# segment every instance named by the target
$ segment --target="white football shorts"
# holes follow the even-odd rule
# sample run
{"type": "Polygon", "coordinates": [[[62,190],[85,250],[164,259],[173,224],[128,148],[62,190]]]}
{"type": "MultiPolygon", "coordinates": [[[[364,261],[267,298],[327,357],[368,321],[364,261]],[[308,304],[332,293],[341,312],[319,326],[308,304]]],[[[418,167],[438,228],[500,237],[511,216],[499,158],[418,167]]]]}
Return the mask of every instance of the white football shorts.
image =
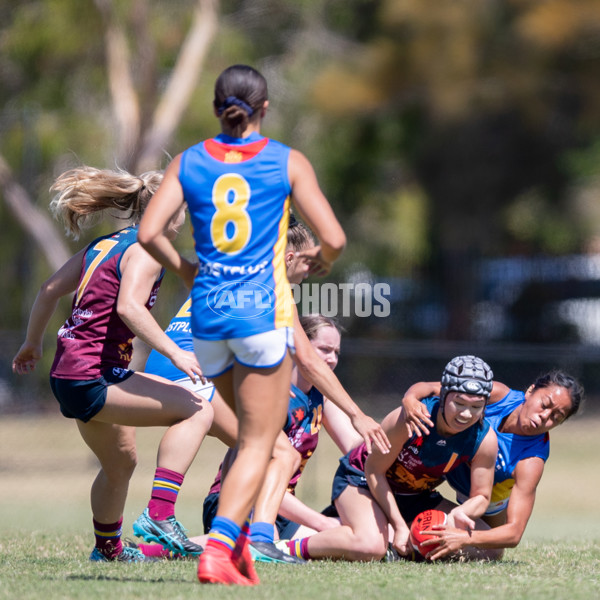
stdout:
{"type": "Polygon", "coordinates": [[[204,374],[207,378],[217,377],[233,367],[234,361],[248,367],[257,368],[271,368],[280,364],[286,356],[288,349],[294,354],[294,331],[292,327],[285,327],[241,338],[235,338],[224,340],[202,340],[194,338],[194,349],[200,365],[204,374]]]}
{"type": "Polygon", "coordinates": [[[209,402],[212,401],[215,391],[215,387],[212,382],[202,383],[200,379],[197,379],[196,383],[193,383],[189,376],[181,379],[174,381],[179,386],[189,390],[201,396],[209,402]]]}

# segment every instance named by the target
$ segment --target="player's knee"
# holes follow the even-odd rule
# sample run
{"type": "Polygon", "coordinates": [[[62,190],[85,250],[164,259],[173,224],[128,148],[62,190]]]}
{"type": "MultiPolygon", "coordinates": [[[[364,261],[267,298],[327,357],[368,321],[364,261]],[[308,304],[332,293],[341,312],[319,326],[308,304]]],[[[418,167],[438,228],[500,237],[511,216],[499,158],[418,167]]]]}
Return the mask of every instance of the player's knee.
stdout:
{"type": "Polygon", "coordinates": [[[273,458],[281,462],[281,464],[286,466],[292,474],[300,467],[302,458],[300,453],[291,445],[286,438],[285,443],[276,443],[273,450],[273,458]]]}
{"type": "Polygon", "coordinates": [[[134,472],[138,462],[136,448],[128,448],[126,449],[122,449],[117,455],[109,457],[108,460],[102,462],[102,467],[108,479],[116,482],[129,481],[134,472]]]}
{"type": "Polygon", "coordinates": [[[210,403],[205,399],[192,393],[191,392],[184,405],[183,416],[182,414],[183,420],[191,420],[199,427],[208,430],[212,424],[214,416],[214,411],[210,403]]]}
{"type": "Polygon", "coordinates": [[[211,426],[214,418],[214,411],[211,404],[207,400],[203,399],[201,404],[198,408],[195,413],[195,418],[198,420],[203,422],[208,429],[211,426]]]}
{"type": "Polygon", "coordinates": [[[358,536],[357,541],[358,542],[355,548],[356,557],[355,560],[365,561],[380,561],[386,554],[387,546],[383,537],[381,536],[358,536]]]}

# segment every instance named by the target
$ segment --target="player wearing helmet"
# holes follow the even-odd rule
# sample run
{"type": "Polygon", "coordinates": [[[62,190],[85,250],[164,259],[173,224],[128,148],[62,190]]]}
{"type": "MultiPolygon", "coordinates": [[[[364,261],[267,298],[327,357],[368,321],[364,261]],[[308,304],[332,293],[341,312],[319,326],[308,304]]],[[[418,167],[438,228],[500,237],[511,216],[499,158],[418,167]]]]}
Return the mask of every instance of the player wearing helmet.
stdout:
{"type": "Polygon", "coordinates": [[[477,517],[481,516],[490,502],[497,445],[495,433],[483,419],[484,410],[492,388],[492,371],[484,361],[475,356],[460,356],[447,363],[442,376],[441,392],[424,400],[435,424],[429,436],[409,435],[402,407],[398,407],[383,419],[382,426],[392,445],[389,455],[375,449],[369,456],[363,444],[342,457],[333,482],[332,500],[337,508],[342,525],[289,544],[290,553],[303,558],[337,558],[360,561],[379,560],[385,556],[388,545],[388,526],[392,527],[392,546],[400,555],[409,556],[413,553],[409,541],[409,526],[414,517],[423,510],[435,508],[449,512],[449,523],[464,528],[473,528],[477,517]],[[445,499],[434,489],[442,483],[449,472],[465,462],[471,462],[471,492],[463,505],[457,507],[445,499]]]}
{"type": "MultiPolygon", "coordinates": [[[[558,369],[541,375],[525,392],[511,389],[502,383],[494,381],[485,417],[497,434],[498,450],[491,501],[481,519],[477,519],[475,532],[449,526],[440,528],[436,533],[438,538],[424,544],[431,544],[430,558],[437,559],[459,552],[463,556],[491,559],[501,558],[505,547],[515,547],[520,541],[533,510],[537,488],[549,453],[549,431],[577,412],[583,397],[583,388],[573,377],[558,369]],[[443,544],[433,548],[441,539],[443,544]]],[[[410,387],[402,401],[409,433],[429,434],[429,427],[433,426],[425,401],[418,400],[440,392],[440,384],[436,382],[421,382],[410,387]]],[[[469,494],[470,475],[468,462],[449,473],[448,482],[457,491],[457,501],[462,502],[469,494]]]]}

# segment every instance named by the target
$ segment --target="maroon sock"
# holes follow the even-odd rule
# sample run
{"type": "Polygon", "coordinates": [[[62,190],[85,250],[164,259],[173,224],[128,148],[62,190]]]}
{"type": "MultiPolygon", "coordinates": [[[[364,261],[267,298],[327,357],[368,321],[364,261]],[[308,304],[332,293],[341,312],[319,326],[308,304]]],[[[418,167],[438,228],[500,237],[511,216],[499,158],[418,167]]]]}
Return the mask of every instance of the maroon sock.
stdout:
{"type": "Polygon", "coordinates": [[[148,505],[149,517],[155,520],[164,520],[173,515],[178,493],[184,479],[184,475],[161,467],[156,469],[152,488],[151,499],[148,505]]]}
{"type": "Polygon", "coordinates": [[[174,553],[166,548],[159,544],[153,543],[152,544],[140,543],[137,548],[144,554],[144,556],[156,558],[174,558],[174,553]]]}
{"type": "Polygon", "coordinates": [[[122,549],[121,535],[122,531],[122,518],[115,523],[106,524],[93,520],[95,540],[95,546],[103,555],[112,560],[121,553],[122,549]]]}
{"type": "Polygon", "coordinates": [[[290,555],[298,557],[307,560],[311,558],[307,547],[308,542],[308,538],[302,538],[288,541],[287,544],[289,551],[290,555]]]}

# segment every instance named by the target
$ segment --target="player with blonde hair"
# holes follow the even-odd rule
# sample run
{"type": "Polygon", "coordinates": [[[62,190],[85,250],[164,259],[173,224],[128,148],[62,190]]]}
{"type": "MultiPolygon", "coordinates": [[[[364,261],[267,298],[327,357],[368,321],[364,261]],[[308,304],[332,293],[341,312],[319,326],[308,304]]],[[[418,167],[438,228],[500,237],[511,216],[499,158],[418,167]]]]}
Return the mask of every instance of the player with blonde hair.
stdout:
{"type": "MultiPolygon", "coordinates": [[[[124,545],[121,539],[123,513],[129,482],[136,465],[135,426],[164,426],[168,428],[160,442],[149,510],[160,515],[164,535],[178,552],[185,554],[195,549],[174,514],[175,501],[185,475],[212,421],[212,409],[205,399],[162,378],[129,370],[134,335],[165,355],[193,381],[203,376],[194,354],[180,348],[168,338],[150,314],[163,276],[162,267],[137,242],[137,224],[148,202],[162,180],[162,173],[154,171],[135,176],[126,172],[82,167],[65,172],[57,179],[51,189],[57,195],[52,202],[52,211],[62,219],[68,232],[76,237],[100,216],[109,213],[127,223],[122,229],[94,240],[70,259],[42,285],[31,310],[25,341],[13,360],[13,371],[22,375],[31,372],[42,357],[44,331],[61,298],[74,292],[71,313],[58,333],[57,348],[50,374],[51,387],[64,416],[75,420],[81,436],[100,462],[100,470],[90,491],[96,544],[90,558],[94,561],[143,561],[145,556],[138,549],[124,545]]],[[[165,225],[165,236],[174,240],[186,217],[182,206],[165,225]]]]}

